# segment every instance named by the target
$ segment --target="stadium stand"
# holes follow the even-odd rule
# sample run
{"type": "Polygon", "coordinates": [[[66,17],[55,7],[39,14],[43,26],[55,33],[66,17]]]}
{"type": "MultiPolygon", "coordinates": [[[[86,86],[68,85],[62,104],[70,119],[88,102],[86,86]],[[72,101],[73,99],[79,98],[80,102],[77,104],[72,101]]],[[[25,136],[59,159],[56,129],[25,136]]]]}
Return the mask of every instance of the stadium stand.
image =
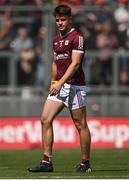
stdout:
{"type": "Polygon", "coordinates": [[[31,111],[33,109],[32,105],[36,98],[36,102],[41,105],[41,100],[46,94],[46,90],[49,85],[49,76],[48,72],[51,64],[50,60],[52,55],[51,44],[52,38],[56,31],[53,21],[52,14],[53,7],[61,3],[67,4],[71,6],[73,11],[74,26],[87,38],[86,56],[86,60],[84,63],[84,67],[88,89],[88,102],[89,104],[88,111],[90,115],[106,115],[110,116],[115,115],[128,115],[127,106],[129,103],[127,99],[128,94],[129,76],[129,55],[128,51],[129,47],[129,2],[126,0],[60,0],[45,1],[47,0],[1,0],[0,3],[0,95],[1,97],[0,104],[8,108],[8,113],[0,109],[0,116],[17,115],[37,115],[39,112],[38,108],[35,108],[35,113],[31,111]],[[16,112],[10,108],[10,103],[7,102],[14,100],[15,107],[16,106],[21,103],[21,99],[27,101],[29,105],[22,101],[22,107],[16,112]],[[24,103],[28,110],[24,111],[23,108],[24,103]],[[120,109],[121,103],[124,109],[120,109]]]}

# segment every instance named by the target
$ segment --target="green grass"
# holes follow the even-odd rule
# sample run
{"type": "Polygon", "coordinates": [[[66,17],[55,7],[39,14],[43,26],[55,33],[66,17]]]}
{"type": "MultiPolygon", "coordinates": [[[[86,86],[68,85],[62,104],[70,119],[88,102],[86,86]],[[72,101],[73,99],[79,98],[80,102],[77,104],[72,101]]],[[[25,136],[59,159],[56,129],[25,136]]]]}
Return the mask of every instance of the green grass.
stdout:
{"type": "Polygon", "coordinates": [[[101,150],[92,150],[91,155],[91,163],[94,171],[90,173],[78,173],[74,172],[74,166],[77,165],[80,160],[80,151],[77,149],[67,150],[69,149],[61,150],[54,150],[53,154],[53,158],[54,166],[55,171],[51,173],[31,173],[27,171],[27,168],[38,164],[41,158],[41,150],[37,149],[33,149],[31,150],[20,150],[0,151],[0,178],[9,178],[16,179],[25,178],[30,179],[28,178],[40,179],[38,178],[44,179],[42,178],[49,179],[60,178],[65,179],[63,178],[69,179],[67,178],[79,179],[77,178],[84,179],[90,178],[95,179],[101,179],[99,178],[106,179],[117,179],[115,178],[122,179],[129,179],[129,150],[127,149],[120,149],[114,150],[116,149],[106,150],[107,149],[101,150]]]}

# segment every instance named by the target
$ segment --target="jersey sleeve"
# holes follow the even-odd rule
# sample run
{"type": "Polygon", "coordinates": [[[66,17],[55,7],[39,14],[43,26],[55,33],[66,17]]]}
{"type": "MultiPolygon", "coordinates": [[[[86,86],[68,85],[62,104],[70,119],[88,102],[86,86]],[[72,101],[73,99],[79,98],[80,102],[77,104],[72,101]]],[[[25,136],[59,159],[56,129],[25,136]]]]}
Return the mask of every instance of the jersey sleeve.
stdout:
{"type": "Polygon", "coordinates": [[[54,47],[54,38],[53,40],[53,45],[52,43],[53,47],[53,61],[57,60],[56,59],[56,53],[54,47]]]}
{"type": "Polygon", "coordinates": [[[56,54],[54,46],[54,38],[53,41],[53,52],[54,58],[56,55],[56,54]]]}
{"type": "Polygon", "coordinates": [[[84,53],[85,49],[85,42],[84,37],[80,35],[76,35],[73,41],[73,48],[72,52],[75,52],[84,53]]]}

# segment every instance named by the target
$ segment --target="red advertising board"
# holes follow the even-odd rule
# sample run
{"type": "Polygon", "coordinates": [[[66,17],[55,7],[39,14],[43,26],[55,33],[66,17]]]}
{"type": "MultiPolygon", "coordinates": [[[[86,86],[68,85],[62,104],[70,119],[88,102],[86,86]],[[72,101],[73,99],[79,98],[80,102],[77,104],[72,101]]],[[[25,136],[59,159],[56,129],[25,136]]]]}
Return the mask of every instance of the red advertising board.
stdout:
{"type": "MultiPolygon", "coordinates": [[[[26,118],[28,117],[24,118],[0,118],[0,149],[20,149],[37,148],[41,147],[41,130],[40,119],[37,117],[32,117],[26,118]]],[[[92,141],[92,148],[129,148],[129,118],[121,117],[118,118],[114,117],[110,118],[94,117],[88,117],[87,120],[89,128],[90,128],[92,141]]],[[[79,146],[79,140],[78,135],[73,123],[70,118],[56,118],[53,124],[54,126],[54,148],[78,148],[79,146]]]]}

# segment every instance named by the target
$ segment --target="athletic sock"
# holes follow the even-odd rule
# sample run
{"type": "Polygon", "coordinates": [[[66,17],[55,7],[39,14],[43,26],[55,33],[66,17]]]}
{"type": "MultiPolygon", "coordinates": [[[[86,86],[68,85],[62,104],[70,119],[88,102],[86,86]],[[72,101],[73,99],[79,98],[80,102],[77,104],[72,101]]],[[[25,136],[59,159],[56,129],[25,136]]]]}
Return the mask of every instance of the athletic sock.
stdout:
{"type": "Polygon", "coordinates": [[[43,157],[42,162],[44,162],[48,163],[52,162],[52,156],[48,156],[44,154],[43,157]]]}
{"type": "Polygon", "coordinates": [[[82,159],[81,162],[81,164],[88,165],[90,164],[89,159],[82,159]]]}

